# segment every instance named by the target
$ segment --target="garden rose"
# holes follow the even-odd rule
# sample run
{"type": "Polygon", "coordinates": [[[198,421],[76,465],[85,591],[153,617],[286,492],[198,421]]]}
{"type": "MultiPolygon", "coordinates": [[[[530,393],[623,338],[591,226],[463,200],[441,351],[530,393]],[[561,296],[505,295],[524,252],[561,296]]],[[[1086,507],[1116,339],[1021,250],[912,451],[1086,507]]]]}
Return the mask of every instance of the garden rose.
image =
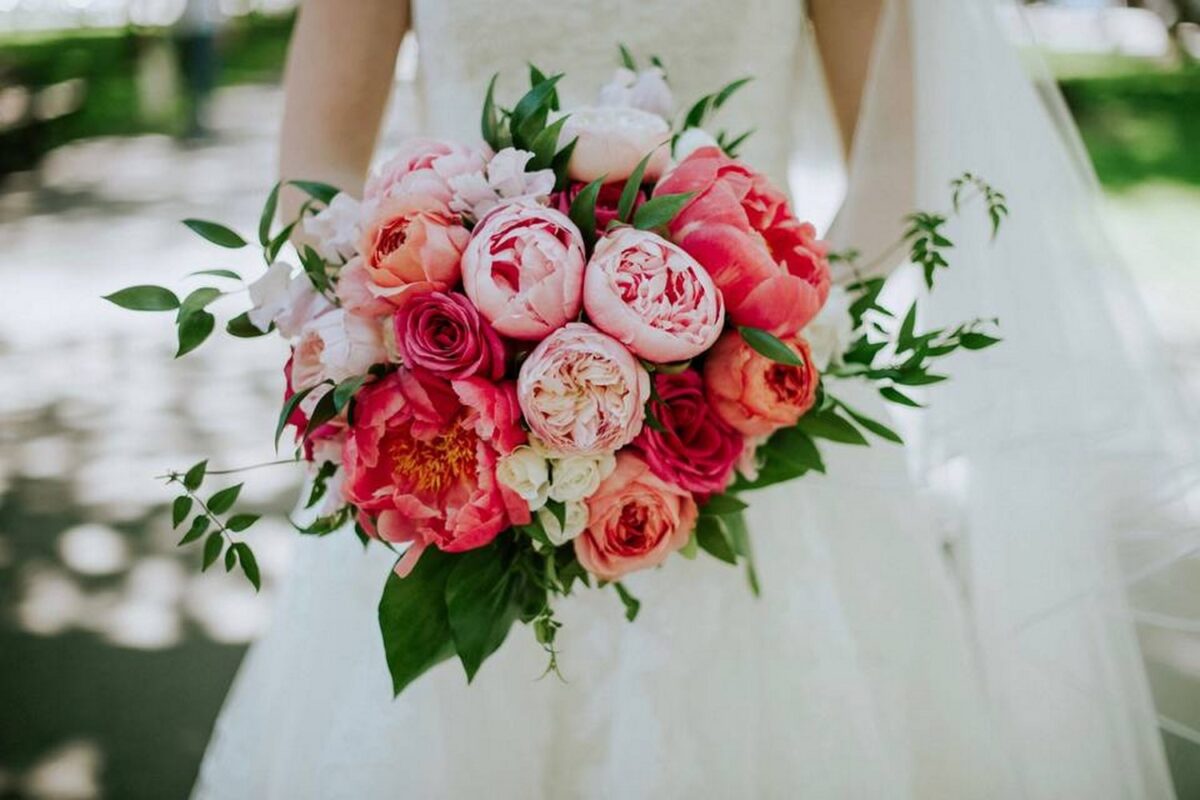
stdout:
{"type": "Polygon", "coordinates": [[[446,379],[459,379],[477,375],[495,380],[503,377],[505,362],[505,350],[500,338],[464,295],[434,291],[418,294],[397,311],[393,319],[396,349],[403,363],[410,367],[418,367],[446,379]]]}
{"type": "Polygon", "coordinates": [[[422,197],[431,198],[448,208],[453,196],[452,182],[456,177],[484,170],[486,160],[482,152],[458,143],[426,138],[414,138],[405,141],[391,158],[375,171],[365,186],[364,199],[369,202],[382,203],[392,197],[422,197]]]}
{"type": "Polygon", "coordinates": [[[463,258],[463,276],[465,293],[499,333],[516,339],[540,340],[578,315],[581,306],[585,253],[582,235],[569,218],[553,209],[515,204],[501,207],[489,215],[476,227],[463,258]]]}
{"type": "Polygon", "coordinates": [[[704,268],[683,250],[653,233],[624,227],[610,234],[597,243],[584,279],[584,303],[589,319],[597,328],[622,342],[635,354],[649,361],[661,363],[687,360],[707,350],[720,335],[724,321],[724,308],[721,295],[704,268]]]}
{"type": "Polygon", "coordinates": [[[766,435],[780,428],[794,425],[814,404],[819,381],[819,375],[808,345],[801,337],[795,337],[784,342],[804,361],[803,366],[790,366],[776,362],[756,352],[734,331],[730,331],[719,340],[706,359],[704,370],[704,380],[708,396],[717,415],[748,437],[766,435]]]}
{"type": "Polygon", "coordinates": [[[386,200],[366,229],[360,250],[363,255],[363,264],[371,282],[371,292],[399,307],[414,292],[434,290],[447,291],[459,281],[461,257],[470,236],[456,215],[430,197],[386,200]]]}
{"type": "Polygon", "coordinates": [[[577,455],[551,459],[552,484],[548,493],[549,498],[561,502],[574,502],[584,500],[596,491],[601,483],[615,468],[615,456],[611,453],[603,453],[597,456],[587,456],[577,455]]]}
{"type": "Polygon", "coordinates": [[[652,152],[644,173],[645,180],[652,180],[660,176],[669,164],[671,130],[667,122],[658,115],[635,108],[610,106],[574,109],[570,112],[560,132],[558,146],[563,147],[573,140],[577,140],[568,165],[568,175],[571,179],[587,183],[602,177],[608,182],[623,181],[631,175],[640,161],[652,152]]]}
{"type": "Polygon", "coordinates": [[[699,372],[689,369],[677,374],[658,374],[654,377],[658,398],[651,401],[649,411],[661,425],[662,430],[646,425],[633,444],[657,476],[688,491],[703,494],[719,493],[729,486],[736,465],[742,457],[745,446],[745,436],[714,412],[705,394],[704,383],[699,372]]]}
{"type": "Polygon", "coordinates": [[[470,215],[478,220],[503,203],[521,201],[533,204],[540,204],[546,201],[555,184],[555,175],[552,169],[544,169],[532,172],[525,172],[526,165],[534,156],[533,152],[506,147],[494,155],[483,170],[454,177],[449,182],[454,194],[450,204],[451,210],[470,215]]]}
{"type": "Polygon", "coordinates": [[[640,432],[644,419],[644,406],[649,394],[649,375],[629,351],[617,341],[584,323],[570,323],[549,336],[535,348],[522,365],[518,380],[518,399],[527,424],[549,449],[564,455],[592,455],[612,451],[629,443],[640,432]]]}
{"type": "Polygon", "coordinates": [[[673,552],[684,546],[690,537],[697,518],[697,506],[690,493],[657,477],[642,458],[631,452],[618,453],[615,470],[587,502],[589,517],[587,529],[574,540],[576,557],[584,568],[601,579],[614,581],[633,571],[659,565],[673,552]]]}
{"type": "Polygon", "coordinates": [[[564,504],[563,515],[564,524],[560,524],[558,519],[550,508],[542,507],[537,512],[537,517],[549,541],[556,546],[562,545],[578,536],[586,528],[588,521],[588,511],[585,503],[577,501],[572,501],[564,504]]]}
{"type": "Polygon", "coordinates": [[[523,444],[501,458],[497,468],[497,479],[528,504],[530,510],[536,510],[544,506],[549,496],[550,486],[550,469],[546,458],[534,448],[523,444]]]}
{"type": "Polygon", "coordinates": [[[795,219],[785,197],[761,175],[712,146],[696,149],[656,186],[655,195],[689,192],[697,194],[670,223],[673,239],[704,266],[723,293],[728,316],[739,325],[761,328],[781,337],[795,334],[818,313],[828,294],[831,282],[825,244],[815,238],[815,228],[795,219]]]}
{"type": "Polygon", "coordinates": [[[495,479],[498,459],[524,442],[512,383],[495,383],[475,378],[450,382],[421,371],[402,369],[363,388],[357,396],[353,425],[348,430],[342,454],[345,498],[368,516],[368,530],[388,542],[410,544],[397,566],[399,574],[407,574],[425,548],[432,545],[446,552],[460,552],[484,546],[510,525],[530,522],[528,507],[495,479]]]}
{"type": "Polygon", "coordinates": [[[310,321],[302,331],[293,351],[291,378],[293,386],[298,390],[308,388],[326,380],[338,383],[348,378],[366,374],[372,365],[386,361],[386,354],[381,327],[374,320],[349,314],[340,308],[335,308],[310,321]]]}

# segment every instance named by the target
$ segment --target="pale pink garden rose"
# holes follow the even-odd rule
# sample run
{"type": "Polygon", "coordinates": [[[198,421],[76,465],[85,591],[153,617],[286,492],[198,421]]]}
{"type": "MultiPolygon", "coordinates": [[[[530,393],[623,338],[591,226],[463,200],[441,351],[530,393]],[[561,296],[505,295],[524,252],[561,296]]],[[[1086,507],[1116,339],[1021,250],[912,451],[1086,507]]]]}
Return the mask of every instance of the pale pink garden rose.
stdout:
{"type": "Polygon", "coordinates": [[[482,151],[458,143],[426,138],[413,138],[405,141],[393,156],[372,174],[364,189],[364,201],[381,203],[392,197],[432,197],[448,208],[453,195],[451,181],[458,176],[480,171],[487,162],[482,151]]]}
{"type": "Polygon", "coordinates": [[[478,224],[462,257],[464,291],[481,313],[501,335],[522,340],[540,340],[576,317],[581,307],[585,252],[582,234],[566,215],[545,207],[510,204],[497,209],[478,224]]]}
{"type": "Polygon", "coordinates": [[[644,460],[629,450],[617,455],[616,469],[588,500],[588,528],[574,540],[577,559],[588,572],[604,580],[614,581],[631,572],[657,566],[686,544],[690,537],[698,516],[697,506],[690,493],[657,477],[644,460]]]}
{"type": "Polygon", "coordinates": [[[687,360],[700,354],[712,346],[720,335],[724,321],[724,307],[722,297],[706,270],[682,249],[653,233],[626,227],[609,234],[597,244],[585,273],[584,304],[589,319],[597,328],[619,340],[636,355],[651,362],[664,363],[687,360]]]}
{"type": "Polygon", "coordinates": [[[384,201],[365,230],[360,250],[372,293],[400,307],[411,293],[430,290],[447,291],[457,283],[460,276],[462,254],[471,235],[461,224],[461,219],[433,196],[415,196],[397,197],[384,201]]]}
{"type": "Polygon", "coordinates": [[[587,183],[602,177],[606,182],[623,181],[631,175],[640,161],[648,154],[652,154],[644,171],[644,179],[649,181],[658,178],[669,165],[671,130],[667,122],[658,115],[635,108],[611,106],[575,109],[569,113],[561,130],[558,143],[560,148],[577,139],[568,167],[568,177],[587,183]]]}
{"type": "Polygon", "coordinates": [[[584,323],[571,323],[556,331],[537,346],[521,366],[517,387],[519,403],[527,424],[548,449],[562,455],[594,455],[614,451],[632,441],[641,430],[650,389],[649,375],[632,354],[619,342],[584,323]]]}
{"type": "Polygon", "coordinates": [[[533,204],[545,204],[555,184],[554,170],[546,169],[530,172],[525,171],[527,164],[534,156],[533,152],[506,147],[494,155],[482,170],[453,177],[449,182],[454,194],[450,204],[451,210],[469,215],[478,220],[498,206],[506,202],[521,201],[533,204]]]}
{"type": "Polygon", "coordinates": [[[302,331],[294,349],[291,374],[292,385],[297,391],[311,387],[327,379],[337,383],[349,378],[366,374],[372,365],[386,361],[387,355],[384,345],[382,326],[375,320],[347,313],[344,309],[335,308],[312,320],[302,331]]]}
{"type": "Polygon", "coordinates": [[[598,105],[631,107],[652,113],[665,119],[670,119],[674,109],[674,99],[663,70],[655,65],[637,72],[623,67],[618,69],[610,82],[602,87],[599,94],[598,105]]]}

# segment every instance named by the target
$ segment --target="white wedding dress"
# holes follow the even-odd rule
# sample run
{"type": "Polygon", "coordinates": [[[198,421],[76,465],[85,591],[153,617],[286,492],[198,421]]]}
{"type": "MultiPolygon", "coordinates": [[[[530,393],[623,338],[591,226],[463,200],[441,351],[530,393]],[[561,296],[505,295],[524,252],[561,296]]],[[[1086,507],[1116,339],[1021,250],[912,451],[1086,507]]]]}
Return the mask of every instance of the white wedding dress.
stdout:
{"type": "MultiPolygon", "coordinates": [[[[956,228],[956,267],[932,299],[932,320],[1000,315],[1006,344],[954,363],[952,385],[929,393],[932,408],[903,421],[914,446],[827,447],[828,474],[754,494],[749,519],[764,592],[754,599],[741,572],[709,559],[672,559],[660,570],[631,576],[626,584],[644,603],[631,625],[611,592],[588,592],[562,603],[561,667],[567,681],[539,677],[546,660],[527,629],[518,627],[469,688],[457,662],[444,663],[392,700],[375,609],[393,556],[382,547],[363,549],[351,534],[304,542],[267,637],[253,646],[220,718],[195,791],[196,798],[888,798],[965,800],[971,798],[1168,798],[1173,796],[1117,561],[1114,503],[1133,496],[1161,437],[1142,394],[1153,378],[1114,380],[1090,359],[1103,355],[1107,370],[1150,364],[1113,343],[1118,327],[1097,297],[1114,285],[1083,226],[1090,201],[1073,150],[998,32],[991,0],[912,0],[888,6],[853,156],[849,195],[832,237],[873,251],[893,236],[904,211],[947,206],[946,180],[970,168],[1008,192],[1013,218],[992,249],[982,225],[956,228]],[[1127,445],[1147,457],[1122,471],[1104,471],[1128,455],[1127,445]],[[956,568],[943,551],[947,529],[958,536],[956,568]]],[[[613,71],[617,43],[663,58],[681,104],[744,74],[757,77],[729,106],[725,119],[734,130],[757,126],[743,157],[783,181],[797,149],[819,125],[828,128],[802,6],[797,0],[557,1],[414,0],[428,133],[474,139],[484,86],[499,71],[501,97],[516,98],[532,61],[547,71],[564,71],[564,105],[586,103],[613,71]]],[[[844,399],[883,415],[873,398],[841,386],[844,399]]],[[[791,187],[802,211],[805,186],[791,187]]]]}

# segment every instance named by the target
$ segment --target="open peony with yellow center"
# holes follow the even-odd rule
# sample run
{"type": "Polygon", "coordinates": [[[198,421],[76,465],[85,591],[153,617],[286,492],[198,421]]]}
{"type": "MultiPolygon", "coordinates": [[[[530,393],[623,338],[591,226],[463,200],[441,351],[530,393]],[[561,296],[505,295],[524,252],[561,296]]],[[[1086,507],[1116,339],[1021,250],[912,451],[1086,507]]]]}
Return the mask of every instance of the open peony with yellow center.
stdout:
{"type": "Polygon", "coordinates": [[[682,249],[653,233],[631,228],[621,228],[607,236],[598,243],[586,270],[584,282],[584,305],[590,321],[599,329],[619,340],[636,355],[649,361],[663,363],[687,360],[700,354],[713,345],[721,333],[724,320],[724,307],[721,295],[705,269],[682,249]]]}

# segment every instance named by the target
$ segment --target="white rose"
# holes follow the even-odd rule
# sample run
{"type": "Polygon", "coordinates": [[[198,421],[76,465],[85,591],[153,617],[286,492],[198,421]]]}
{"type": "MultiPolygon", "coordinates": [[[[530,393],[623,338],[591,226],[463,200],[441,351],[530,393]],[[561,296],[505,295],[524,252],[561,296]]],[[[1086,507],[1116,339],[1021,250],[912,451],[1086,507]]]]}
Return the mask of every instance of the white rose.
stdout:
{"type": "Polygon", "coordinates": [[[803,335],[809,344],[814,361],[820,371],[826,370],[831,363],[840,362],[842,356],[853,341],[853,322],[849,310],[851,301],[848,293],[841,286],[834,286],[830,291],[827,301],[818,314],[803,330],[803,335]]]}
{"type": "Polygon", "coordinates": [[[595,493],[601,483],[615,468],[615,455],[608,453],[597,456],[569,456],[552,461],[551,478],[549,498],[561,502],[572,502],[581,501],[595,493]]]}
{"type": "Polygon", "coordinates": [[[521,445],[499,460],[496,470],[497,480],[527,502],[531,510],[537,510],[546,504],[549,491],[549,467],[543,455],[529,445],[521,445]]]}
{"type": "Polygon", "coordinates": [[[537,511],[538,518],[548,538],[554,546],[559,546],[575,538],[586,528],[588,521],[588,512],[586,504],[582,502],[566,502],[564,516],[565,526],[559,524],[558,518],[549,508],[543,507],[537,511]]]}
{"type": "Polygon", "coordinates": [[[674,99],[662,69],[653,66],[639,72],[635,72],[626,68],[618,69],[608,84],[601,88],[598,102],[599,106],[621,106],[635,108],[669,119],[673,113],[674,99]]]}
{"type": "Polygon", "coordinates": [[[328,205],[316,214],[303,219],[302,226],[304,232],[315,240],[314,249],[326,262],[345,262],[357,254],[357,246],[362,234],[363,209],[359,201],[344,193],[338,193],[328,205]]]}
{"type": "Polygon", "coordinates": [[[546,202],[555,182],[554,172],[550,168],[527,173],[526,166],[535,154],[528,151],[511,148],[505,148],[494,155],[483,170],[451,177],[448,182],[453,192],[451,209],[460,213],[468,213],[479,220],[489,211],[502,203],[513,201],[524,201],[541,204],[546,202]]]}
{"type": "Polygon", "coordinates": [[[385,361],[387,356],[385,348],[382,327],[377,321],[349,314],[338,307],[315,318],[303,329],[294,349],[291,375],[293,388],[298,391],[329,379],[336,383],[366,373],[372,365],[385,361]]]}
{"type": "Polygon", "coordinates": [[[644,173],[645,180],[653,180],[660,176],[669,163],[671,130],[667,122],[661,117],[649,112],[629,107],[601,106],[572,110],[561,130],[558,143],[560,148],[577,138],[568,167],[568,176],[573,180],[588,182],[604,177],[606,182],[623,181],[629,177],[643,157],[652,153],[644,173]]]}
{"type": "Polygon", "coordinates": [[[277,261],[270,266],[265,274],[249,285],[249,295],[254,306],[248,313],[249,321],[260,330],[267,331],[273,322],[284,337],[290,339],[298,335],[303,327],[313,319],[334,307],[329,301],[316,292],[307,276],[286,262],[277,261]]]}
{"type": "Polygon", "coordinates": [[[675,142],[674,149],[674,158],[678,162],[683,160],[694,151],[703,147],[718,146],[717,141],[706,131],[697,127],[690,127],[683,131],[675,142]]]}

